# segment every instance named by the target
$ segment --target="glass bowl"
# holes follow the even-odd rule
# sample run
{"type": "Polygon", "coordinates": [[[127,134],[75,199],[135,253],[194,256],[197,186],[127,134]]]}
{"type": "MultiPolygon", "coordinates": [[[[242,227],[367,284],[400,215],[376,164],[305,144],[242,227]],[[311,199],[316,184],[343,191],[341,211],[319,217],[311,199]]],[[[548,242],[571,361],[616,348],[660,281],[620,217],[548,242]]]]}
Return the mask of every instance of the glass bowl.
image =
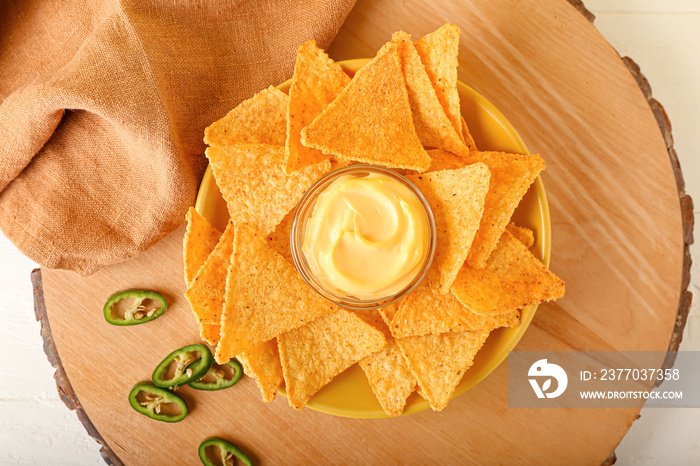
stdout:
{"type": "Polygon", "coordinates": [[[372,309],[386,306],[399,300],[411,292],[424,278],[432,263],[436,247],[436,229],[434,216],[427,201],[418,188],[402,175],[391,169],[373,165],[359,164],[349,166],[332,171],[325,175],[309,188],[300,201],[294,213],[291,229],[290,240],[291,252],[295,266],[304,280],[308,283],[311,288],[326,299],[343,308],[352,309],[372,309]],[[428,246],[419,269],[409,283],[397,291],[380,297],[370,298],[361,298],[334,288],[315,273],[302,249],[306,234],[307,224],[313,213],[320,195],[335,181],[346,175],[362,177],[371,173],[381,174],[399,182],[409,190],[418,201],[426,218],[428,227],[428,246]]]}

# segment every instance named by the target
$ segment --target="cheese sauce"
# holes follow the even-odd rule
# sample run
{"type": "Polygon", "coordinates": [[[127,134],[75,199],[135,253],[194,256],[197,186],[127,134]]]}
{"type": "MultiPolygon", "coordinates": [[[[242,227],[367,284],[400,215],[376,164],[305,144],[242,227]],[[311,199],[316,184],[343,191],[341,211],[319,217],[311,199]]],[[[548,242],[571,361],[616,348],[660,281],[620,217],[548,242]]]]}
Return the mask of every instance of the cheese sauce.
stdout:
{"type": "Polygon", "coordinates": [[[312,272],[328,289],[336,289],[338,294],[364,299],[376,299],[390,296],[407,287],[419,272],[429,248],[430,235],[427,217],[419,201],[409,188],[394,178],[378,173],[370,173],[365,176],[343,175],[331,183],[319,196],[313,211],[307,222],[302,250],[312,272]]]}

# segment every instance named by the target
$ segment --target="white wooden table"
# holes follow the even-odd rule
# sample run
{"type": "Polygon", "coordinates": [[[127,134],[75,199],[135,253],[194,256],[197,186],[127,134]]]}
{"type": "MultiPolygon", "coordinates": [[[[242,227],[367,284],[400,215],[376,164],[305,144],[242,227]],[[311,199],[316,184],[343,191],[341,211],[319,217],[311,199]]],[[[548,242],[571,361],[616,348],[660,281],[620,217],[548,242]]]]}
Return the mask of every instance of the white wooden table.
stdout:
{"type": "MultiPolygon", "coordinates": [[[[30,271],[37,265],[20,254],[4,236],[0,235],[0,381],[0,464],[102,464],[98,446],[87,434],[74,413],[68,410],[59,399],[52,377],[53,372],[43,352],[39,326],[34,319],[30,271]]],[[[654,97],[663,104],[673,125],[673,135],[687,186],[686,190],[694,199],[697,207],[694,214],[700,214],[700,138],[696,137],[700,128],[700,0],[585,0],[586,7],[598,17],[594,24],[619,52],[634,59],[650,82],[654,97]]],[[[636,421],[616,451],[619,465],[684,464],[697,463],[700,453],[697,434],[700,430],[700,409],[643,409],[640,420],[636,421]]],[[[694,262],[690,290],[695,296],[680,350],[700,350],[700,246],[691,247],[694,262]]],[[[695,236],[700,243],[700,228],[696,227],[695,236]]]]}

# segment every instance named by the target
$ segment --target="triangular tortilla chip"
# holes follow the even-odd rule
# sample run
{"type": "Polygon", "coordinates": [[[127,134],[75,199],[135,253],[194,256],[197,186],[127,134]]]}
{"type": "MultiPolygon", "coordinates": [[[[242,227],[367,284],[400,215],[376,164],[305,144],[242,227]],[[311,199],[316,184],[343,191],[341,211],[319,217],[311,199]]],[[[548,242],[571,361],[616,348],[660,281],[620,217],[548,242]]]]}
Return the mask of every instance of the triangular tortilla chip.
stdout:
{"type": "Polygon", "coordinates": [[[411,371],[396,342],[392,340],[384,348],[360,361],[360,366],[363,370],[376,397],[385,413],[390,416],[398,416],[403,412],[407,399],[414,390],[416,385],[416,380],[411,371]]]}
{"type": "Polygon", "coordinates": [[[183,241],[184,270],[186,283],[189,285],[196,274],[214,249],[222,233],[215,228],[191,206],[186,215],[187,226],[183,241]]]}
{"type": "Polygon", "coordinates": [[[312,122],[341,92],[350,81],[350,77],[322,50],[317,47],[315,41],[311,40],[299,46],[297,54],[292,82],[289,92],[289,99],[287,123],[287,136],[285,154],[285,171],[289,174],[298,169],[324,161],[330,157],[319,150],[301,145],[301,130],[312,122]]]}
{"type": "Polygon", "coordinates": [[[382,349],[363,359],[359,364],[366,376],[374,394],[387,415],[397,416],[402,413],[409,395],[413,392],[416,385],[416,380],[382,317],[378,310],[369,310],[351,311],[359,317],[383,333],[387,341],[387,345],[382,349]]]}
{"type": "Polygon", "coordinates": [[[262,398],[264,402],[269,402],[273,401],[279,388],[282,386],[283,380],[282,369],[279,357],[277,339],[272,340],[262,343],[236,356],[236,357],[242,365],[246,375],[256,380],[256,383],[261,393],[262,398]]]}
{"type": "Polygon", "coordinates": [[[389,44],[370,62],[360,69],[338,97],[308,126],[302,130],[301,140],[304,145],[347,159],[396,168],[406,168],[424,171],[430,166],[430,159],[421,144],[415,131],[405,83],[396,50],[396,44],[389,44]]]}
{"type": "Polygon", "coordinates": [[[467,256],[484,211],[484,201],[489,189],[489,171],[485,164],[478,163],[456,170],[447,170],[407,176],[410,181],[415,184],[426,198],[435,218],[437,233],[436,251],[429,275],[430,286],[442,294],[449,293],[451,285],[464,262],[467,256]]]}
{"type": "Polygon", "coordinates": [[[457,86],[458,51],[460,30],[455,24],[446,24],[415,42],[415,47],[425,67],[427,73],[436,91],[437,96],[456,131],[461,135],[462,127],[459,96],[457,86]]]}
{"type": "Polygon", "coordinates": [[[200,323],[200,336],[204,341],[213,346],[217,344],[219,340],[220,336],[220,324],[212,324],[200,323]]]}
{"type": "Polygon", "coordinates": [[[428,335],[417,337],[408,337],[395,340],[407,361],[420,387],[420,394],[427,399],[434,411],[440,411],[445,408],[463,375],[472,364],[475,356],[489,335],[489,331],[473,331],[471,332],[447,333],[436,335],[428,335]]]}
{"type": "Polygon", "coordinates": [[[335,307],[317,294],[305,283],[295,268],[267,245],[263,237],[257,233],[248,224],[236,224],[233,252],[227,277],[221,336],[215,355],[217,362],[224,363],[234,356],[292,329],[306,324],[321,316],[335,311],[335,307]]]}
{"type": "Polygon", "coordinates": [[[234,227],[230,221],[217,245],[193,279],[185,294],[195,316],[200,324],[219,324],[223,307],[227,270],[232,255],[234,235],[234,227]]]}
{"type": "Polygon", "coordinates": [[[398,48],[398,54],[405,79],[416,132],[421,142],[425,146],[444,149],[458,155],[467,155],[469,150],[461,138],[461,132],[455,129],[438,99],[437,95],[423,64],[411,40],[411,36],[403,31],[393,33],[392,42],[396,43],[398,48]]]}
{"type": "Polygon", "coordinates": [[[527,228],[518,226],[512,222],[507,225],[507,230],[517,239],[522,243],[529,249],[534,245],[535,240],[533,231],[527,228]]]}
{"type": "Polygon", "coordinates": [[[528,305],[556,299],[564,295],[565,287],[564,282],[547,269],[525,246],[506,230],[503,234],[497,246],[482,269],[475,269],[466,264],[459,273],[452,287],[453,294],[468,308],[475,313],[485,315],[500,314],[522,308],[528,305]]]}
{"type": "Polygon", "coordinates": [[[294,264],[293,257],[292,257],[290,240],[291,230],[294,214],[294,210],[291,210],[267,237],[266,240],[267,244],[277,253],[284,257],[290,264],[294,264]]]}
{"type": "Polygon", "coordinates": [[[313,395],[336,376],[360,360],[384,347],[387,343],[381,332],[350,312],[342,309],[332,314],[324,316],[308,324],[278,336],[279,350],[289,405],[296,409],[302,409],[313,395]]]}
{"type": "Polygon", "coordinates": [[[244,143],[260,143],[284,146],[286,137],[286,116],[288,100],[288,96],[278,89],[271,86],[251,98],[241,103],[222,118],[205,129],[204,143],[214,146],[223,146],[244,143]]]}
{"type": "Polygon", "coordinates": [[[484,267],[486,261],[496,245],[517,206],[537,176],[546,167],[539,154],[515,154],[499,152],[471,152],[467,159],[472,163],[482,162],[487,165],[491,173],[489,192],[486,196],[484,212],[477,232],[468,255],[467,262],[470,266],[478,268],[484,267]]]}
{"type": "Polygon", "coordinates": [[[516,310],[502,314],[494,315],[479,315],[474,313],[467,308],[451,293],[441,295],[431,290],[429,286],[421,284],[410,294],[401,301],[398,309],[390,324],[392,334],[398,338],[450,332],[460,332],[474,330],[486,330],[490,331],[502,327],[514,327],[520,325],[520,312],[516,310]]]}
{"type": "Polygon", "coordinates": [[[226,202],[230,216],[238,221],[248,223],[263,235],[269,234],[296,205],[308,188],[322,175],[330,170],[330,162],[326,161],[297,171],[290,175],[284,174],[284,148],[261,144],[248,144],[223,147],[210,147],[205,151],[212,167],[213,173],[222,195],[226,202]]]}

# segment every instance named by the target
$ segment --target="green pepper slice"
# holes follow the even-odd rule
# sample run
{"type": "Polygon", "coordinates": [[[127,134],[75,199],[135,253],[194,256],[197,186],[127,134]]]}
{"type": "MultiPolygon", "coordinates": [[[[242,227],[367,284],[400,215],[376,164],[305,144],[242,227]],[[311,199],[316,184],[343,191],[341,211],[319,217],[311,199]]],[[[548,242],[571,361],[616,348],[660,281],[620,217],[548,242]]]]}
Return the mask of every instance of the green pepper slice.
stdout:
{"type": "Polygon", "coordinates": [[[107,322],[114,325],[123,326],[142,324],[153,320],[159,317],[166,311],[168,306],[164,297],[160,294],[154,291],[148,290],[129,290],[113,294],[106,302],[103,309],[104,317],[107,322]]]}
{"type": "Polygon", "coordinates": [[[133,387],[129,395],[129,402],[133,409],[142,414],[152,419],[165,422],[179,422],[187,416],[188,412],[188,407],[184,400],[169,390],[157,387],[150,383],[139,383],[133,387]]]}
{"type": "Polygon", "coordinates": [[[240,363],[236,359],[231,359],[228,363],[221,365],[214,362],[211,367],[202,378],[188,382],[189,386],[194,389],[212,391],[228,388],[234,385],[240,380],[243,371],[240,363]]]}
{"type": "Polygon", "coordinates": [[[231,466],[234,464],[234,457],[238,459],[243,465],[252,466],[251,460],[236,446],[220,438],[209,438],[201,444],[198,451],[201,462],[206,466],[218,466],[216,465],[231,466]]]}
{"type": "Polygon", "coordinates": [[[201,378],[205,375],[212,365],[213,361],[213,357],[208,347],[202,344],[193,344],[181,348],[170,353],[155,369],[152,375],[153,382],[157,387],[168,388],[178,386],[201,378]]]}

